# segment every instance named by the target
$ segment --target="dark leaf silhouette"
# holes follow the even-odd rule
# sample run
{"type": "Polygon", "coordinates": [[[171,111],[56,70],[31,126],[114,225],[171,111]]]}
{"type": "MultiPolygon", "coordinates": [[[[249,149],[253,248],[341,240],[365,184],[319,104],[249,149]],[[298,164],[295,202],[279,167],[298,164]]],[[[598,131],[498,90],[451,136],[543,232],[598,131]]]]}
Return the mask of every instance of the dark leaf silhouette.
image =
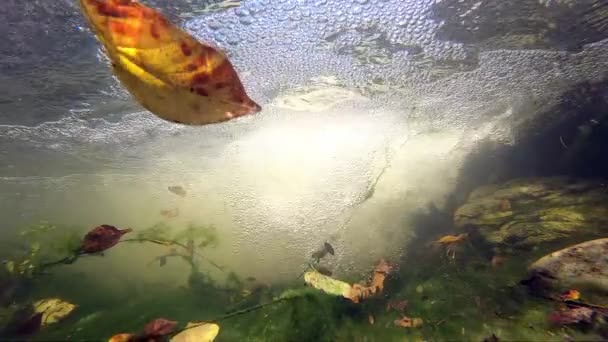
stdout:
{"type": "Polygon", "coordinates": [[[116,245],[124,234],[133,231],[130,228],[122,230],[110,225],[100,225],[86,234],[80,248],[80,252],[85,253],[99,253],[116,245]]]}

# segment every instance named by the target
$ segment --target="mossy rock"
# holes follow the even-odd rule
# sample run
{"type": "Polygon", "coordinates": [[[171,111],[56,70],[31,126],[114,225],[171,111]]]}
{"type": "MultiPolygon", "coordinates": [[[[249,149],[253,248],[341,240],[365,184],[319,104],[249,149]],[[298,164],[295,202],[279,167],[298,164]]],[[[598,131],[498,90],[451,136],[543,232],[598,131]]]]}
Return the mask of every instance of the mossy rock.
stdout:
{"type": "Polygon", "coordinates": [[[547,289],[552,289],[561,290],[569,288],[574,288],[579,289],[584,293],[595,293],[603,295],[608,295],[608,238],[602,238],[589,241],[571,246],[551,253],[534,262],[529,268],[530,278],[526,281],[534,285],[547,286],[547,289]]]}
{"type": "Polygon", "coordinates": [[[608,232],[608,192],[604,184],[598,181],[586,181],[560,177],[536,178],[516,179],[500,185],[483,186],[473,191],[464,205],[457,209],[454,215],[454,222],[458,228],[471,230],[480,235],[483,240],[491,245],[521,248],[530,248],[541,243],[554,242],[561,239],[598,237],[608,232]]]}

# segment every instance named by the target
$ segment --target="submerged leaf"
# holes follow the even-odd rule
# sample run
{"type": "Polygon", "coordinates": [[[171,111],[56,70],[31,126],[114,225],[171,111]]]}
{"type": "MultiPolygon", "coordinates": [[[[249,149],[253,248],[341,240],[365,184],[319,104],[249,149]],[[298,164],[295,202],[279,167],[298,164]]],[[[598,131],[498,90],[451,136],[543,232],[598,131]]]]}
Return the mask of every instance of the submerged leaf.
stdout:
{"type": "Polygon", "coordinates": [[[304,274],[304,279],[306,283],[328,294],[338,296],[342,296],[350,299],[352,289],[351,285],[345,282],[324,275],[316,271],[309,271],[304,274]]]}
{"type": "Polygon", "coordinates": [[[124,234],[133,231],[130,228],[122,230],[110,225],[100,225],[86,234],[81,244],[80,251],[84,253],[99,253],[116,245],[124,234]]]}
{"type": "Polygon", "coordinates": [[[76,307],[76,305],[70,303],[57,298],[50,298],[46,299],[40,300],[33,304],[34,312],[42,314],[41,326],[44,326],[58,322],[63,319],[73,311],[76,307]]]}
{"type": "Polygon", "coordinates": [[[576,300],[580,299],[580,293],[579,291],[574,289],[571,289],[559,295],[559,299],[564,301],[569,300],[576,300]]]}
{"type": "Polygon", "coordinates": [[[235,70],[225,54],[210,45],[199,42],[189,34],[169,22],[161,13],[134,0],[80,0],[83,12],[112,62],[113,71],[122,83],[140,104],[158,116],[168,121],[196,125],[201,125],[224,121],[240,116],[259,112],[261,107],[249,98],[235,70]]]}
{"type": "Polygon", "coordinates": [[[423,325],[423,320],[420,318],[411,318],[406,316],[402,316],[400,319],[394,320],[394,324],[399,327],[410,328],[415,328],[423,325]]]}
{"type": "Polygon", "coordinates": [[[144,334],[148,337],[153,337],[162,336],[172,333],[177,323],[176,321],[172,321],[162,318],[157,318],[147,324],[144,328],[144,334]]]}
{"type": "Polygon", "coordinates": [[[212,323],[198,322],[200,323],[193,322],[189,322],[186,327],[186,330],[184,330],[172,338],[169,342],[212,342],[218,334],[220,329],[219,325],[212,323]]]}
{"type": "Polygon", "coordinates": [[[113,336],[107,341],[110,342],[130,342],[135,341],[137,336],[133,334],[125,333],[121,333],[113,336]]]}

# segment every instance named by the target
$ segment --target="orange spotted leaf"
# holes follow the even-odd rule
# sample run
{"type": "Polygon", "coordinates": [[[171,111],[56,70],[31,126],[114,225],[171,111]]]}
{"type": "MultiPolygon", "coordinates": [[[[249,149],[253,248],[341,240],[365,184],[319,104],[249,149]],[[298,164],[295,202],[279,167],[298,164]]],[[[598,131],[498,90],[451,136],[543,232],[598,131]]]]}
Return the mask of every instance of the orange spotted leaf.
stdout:
{"type": "Polygon", "coordinates": [[[80,0],[82,10],[90,25],[103,46],[112,63],[114,73],[126,88],[140,104],[156,115],[169,121],[193,125],[201,125],[225,121],[239,116],[257,113],[261,110],[260,106],[249,98],[235,70],[225,54],[214,47],[199,41],[167,20],[161,13],[134,0],[80,0]]]}

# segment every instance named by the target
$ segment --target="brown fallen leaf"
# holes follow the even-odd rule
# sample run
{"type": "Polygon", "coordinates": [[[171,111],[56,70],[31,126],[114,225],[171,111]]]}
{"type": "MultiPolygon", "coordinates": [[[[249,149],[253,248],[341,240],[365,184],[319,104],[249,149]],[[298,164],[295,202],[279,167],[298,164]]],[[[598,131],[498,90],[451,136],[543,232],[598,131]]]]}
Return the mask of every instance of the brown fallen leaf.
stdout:
{"type": "Polygon", "coordinates": [[[122,230],[113,226],[104,224],[97,227],[87,233],[83,240],[80,248],[80,252],[90,254],[103,252],[103,251],[115,246],[123,235],[132,231],[133,230],[129,228],[122,230]]]}
{"type": "Polygon", "coordinates": [[[392,267],[383,259],[381,259],[374,269],[371,281],[369,287],[364,284],[353,284],[350,292],[349,297],[354,303],[358,303],[361,300],[382,292],[384,287],[384,282],[386,278],[392,269],[392,267]]]}
{"type": "Polygon", "coordinates": [[[147,324],[144,328],[144,334],[148,337],[157,337],[167,335],[171,333],[174,329],[178,322],[164,319],[165,318],[157,318],[147,324]]]}
{"type": "Polygon", "coordinates": [[[371,325],[374,325],[375,323],[375,319],[373,315],[371,314],[368,315],[368,320],[371,325]]]}
{"type": "Polygon", "coordinates": [[[420,318],[411,318],[406,316],[402,316],[402,318],[395,320],[394,319],[394,324],[399,327],[408,328],[415,328],[423,325],[423,320],[420,318]]]}

